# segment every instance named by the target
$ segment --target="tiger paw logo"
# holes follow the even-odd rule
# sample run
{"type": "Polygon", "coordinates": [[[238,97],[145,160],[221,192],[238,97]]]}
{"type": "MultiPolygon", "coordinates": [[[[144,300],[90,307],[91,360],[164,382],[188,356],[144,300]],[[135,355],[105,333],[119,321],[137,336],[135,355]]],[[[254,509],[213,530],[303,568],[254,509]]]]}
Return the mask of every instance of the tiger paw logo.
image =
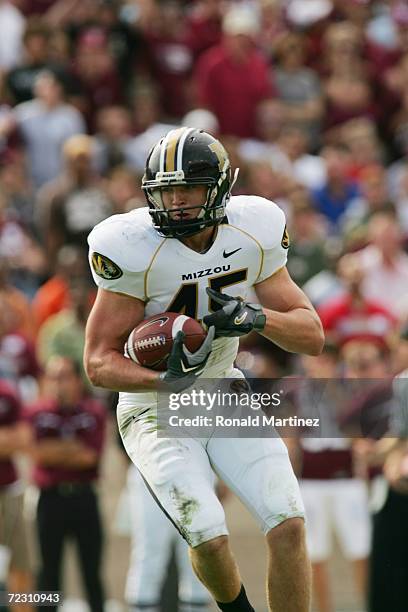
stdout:
{"type": "Polygon", "coordinates": [[[93,269],[97,275],[104,279],[109,280],[114,280],[120,278],[123,274],[122,270],[111,260],[107,257],[96,252],[94,252],[91,257],[91,261],[93,269]]]}
{"type": "Polygon", "coordinates": [[[289,235],[285,224],[285,227],[282,238],[281,242],[281,246],[285,249],[288,249],[290,245],[290,240],[289,235]]]}

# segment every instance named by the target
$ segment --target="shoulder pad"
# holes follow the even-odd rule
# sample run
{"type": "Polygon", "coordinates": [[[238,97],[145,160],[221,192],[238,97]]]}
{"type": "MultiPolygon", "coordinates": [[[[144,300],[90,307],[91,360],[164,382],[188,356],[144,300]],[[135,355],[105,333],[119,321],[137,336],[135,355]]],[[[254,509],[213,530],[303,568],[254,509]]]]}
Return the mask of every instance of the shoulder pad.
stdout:
{"type": "Polygon", "coordinates": [[[95,226],[88,237],[88,242],[91,252],[103,255],[121,269],[131,272],[141,272],[147,268],[157,247],[164,238],[160,237],[154,229],[151,220],[147,206],[124,214],[113,215],[95,226]]]}
{"type": "Polygon", "coordinates": [[[286,250],[289,246],[289,240],[285,227],[286,224],[284,211],[274,202],[262,197],[256,196],[233,196],[227,206],[226,212],[229,224],[235,226],[251,235],[261,246],[265,250],[271,249],[281,244],[286,250]]]}

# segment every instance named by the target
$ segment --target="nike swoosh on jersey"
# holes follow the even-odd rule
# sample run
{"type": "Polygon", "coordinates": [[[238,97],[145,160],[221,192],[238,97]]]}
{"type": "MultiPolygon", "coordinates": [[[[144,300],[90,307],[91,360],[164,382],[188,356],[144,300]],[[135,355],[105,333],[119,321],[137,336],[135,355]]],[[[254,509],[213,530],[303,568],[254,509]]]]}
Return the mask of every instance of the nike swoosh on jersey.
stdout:
{"type": "Polygon", "coordinates": [[[186,368],[183,362],[181,362],[181,366],[184,373],[186,373],[194,370],[198,367],[197,366],[193,366],[188,368],[186,368]]]}
{"type": "Polygon", "coordinates": [[[242,249],[241,247],[237,249],[230,252],[229,253],[224,250],[223,253],[223,257],[226,258],[227,258],[238,252],[238,251],[242,249]]]}
{"type": "Polygon", "coordinates": [[[242,324],[245,320],[246,318],[248,313],[246,312],[245,312],[240,316],[236,316],[234,320],[234,324],[237,325],[238,325],[242,324]]]}

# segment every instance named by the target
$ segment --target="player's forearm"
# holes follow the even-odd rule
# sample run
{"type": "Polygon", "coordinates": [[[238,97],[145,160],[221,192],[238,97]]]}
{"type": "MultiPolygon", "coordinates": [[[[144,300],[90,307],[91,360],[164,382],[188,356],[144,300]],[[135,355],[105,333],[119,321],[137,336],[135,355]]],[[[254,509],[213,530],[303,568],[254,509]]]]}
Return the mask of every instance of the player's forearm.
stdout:
{"type": "Polygon", "coordinates": [[[120,392],[154,391],[158,389],[158,380],[159,376],[158,372],[139,366],[129,359],[125,358],[120,352],[111,350],[111,351],[99,354],[90,354],[85,351],[84,363],[86,372],[90,381],[94,386],[108,389],[120,392]]]}
{"type": "Polygon", "coordinates": [[[312,355],[319,355],[323,349],[324,341],[324,335],[321,323],[317,314],[312,310],[305,308],[296,308],[287,312],[280,312],[264,308],[263,311],[266,316],[266,323],[262,335],[272,341],[285,350],[290,352],[307,354],[312,355]]]}

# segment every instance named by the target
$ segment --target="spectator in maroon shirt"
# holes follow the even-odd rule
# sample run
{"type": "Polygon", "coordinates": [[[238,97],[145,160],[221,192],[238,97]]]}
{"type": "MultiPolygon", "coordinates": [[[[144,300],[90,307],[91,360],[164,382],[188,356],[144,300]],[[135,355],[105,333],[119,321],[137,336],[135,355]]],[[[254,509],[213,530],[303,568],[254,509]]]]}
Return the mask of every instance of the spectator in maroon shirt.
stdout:
{"type": "Polygon", "coordinates": [[[221,44],[210,49],[201,56],[198,62],[195,74],[195,82],[197,90],[198,105],[208,108],[216,115],[220,126],[220,133],[245,138],[255,137],[255,122],[256,110],[260,102],[273,96],[274,92],[269,68],[265,58],[256,48],[254,40],[260,30],[256,15],[247,7],[235,6],[226,13],[223,22],[223,38],[221,44]]]}
{"type": "Polygon", "coordinates": [[[204,51],[220,42],[222,34],[221,26],[224,9],[223,4],[218,0],[197,0],[193,5],[187,17],[187,38],[195,60],[204,51]]]}
{"type": "Polygon", "coordinates": [[[97,479],[105,432],[106,416],[104,407],[97,401],[85,396],[79,366],[74,361],[64,357],[55,356],[50,359],[45,369],[43,396],[38,402],[27,409],[26,417],[31,429],[30,453],[34,462],[33,479],[40,491],[37,513],[37,525],[41,559],[41,566],[38,588],[45,591],[59,591],[61,587],[61,564],[64,543],[68,537],[73,537],[77,543],[84,582],[90,607],[93,612],[102,612],[104,595],[100,575],[100,567],[102,555],[102,529],[97,497],[93,485],[97,479]]]}
{"type": "Polygon", "coordinates": [[[77,42],[74,62],[73,75],[78,81],[78,103],[86,119],[89,130],[93,133],[95,129],[95,119],[96,113],[100,108],[123,103],[123,90],[118,71],[108,45],[108,39],[102,28],[92,27],[82,33],[77,42]]]}
{"type": "Polygon", "coordinates": [[[146,59],[150,65],[150,71],[154,84],[158,87],[160,105],[162,108],[165,120],[170,121],[181,119],[191,105],[191,90],[190,83],[195,51],[193,38],[184,12],[180,2],[172,1],[154,4],[154,11],[151,19],[146,22],[143,32],[146,43],[147,54],[146,59]]]}
{"type": "Polygon", "coordinates": [[[375,103],[373,92],[373,80],[369,65],[363,58],[363,40],[357,27],[348,22],[334,23],[327,29],[324,39],[324,47],[323,52],[325,77],[323,81],[323,89],[327,99],[326,118],[326,124],[328,129],[341,124],[350,119],[357,117],[377,118],[378,109],[375,103]]]}
{"type": "Polygon", "coordinates": [[[15,3],[24,15],[28,17],[35,15],[43,15],[49,10],[52,5],[56,3],[56,0],[15,0],[15,3]]]}
{"type": "MultiPolygon", "coordinates": [[[[24,447],[24,431],[22,427],[20,402],[11,385],[0,379],[0,517],[0,547],[3,552],[0,559],[0,592],[7,582],[7,591],[32,591],[32,585],[28,557],[28,549],[23,517],[23,490],[13,458],[16,453],[24,447]]],[[[23,607],[19,607],[15,612],[22,612],[23,607]]]]}

